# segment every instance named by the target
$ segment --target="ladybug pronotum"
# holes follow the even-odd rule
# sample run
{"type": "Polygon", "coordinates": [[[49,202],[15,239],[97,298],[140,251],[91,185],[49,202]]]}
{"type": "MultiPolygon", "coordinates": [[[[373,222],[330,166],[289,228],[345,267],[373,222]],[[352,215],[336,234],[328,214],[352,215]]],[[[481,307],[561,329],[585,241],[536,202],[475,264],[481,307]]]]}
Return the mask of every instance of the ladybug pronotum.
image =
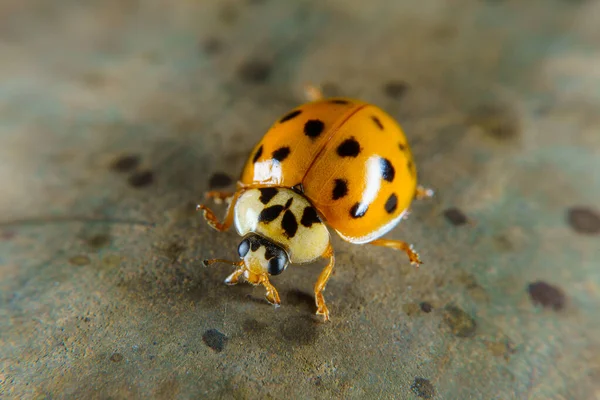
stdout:
{"type": "Polygon", "coordinates": [[[318,89],[310,88],[308,95],[311,101],[292,110],[275,122],[251,152],[244,167],[235,192],[208,192],[206,197],[229,201],[225,219],[220,223],[212,211],[204,205],[198,206],[210,226],[219,231],[227,231],[233,223],[239,235],[243,237],[238,247],[239,261],[235,262],[219,259],[203,260],[206,266],[220,261],[236,266],[235,271],[225,279],[225,284],[237,284],[242,278],[254,285],[263,285],[266,290],[266,299],[276,307],[281,303],[278,293],[268,276],[281,274],[290,263],[299,264],[312,262],[321,257],[330,259],[318,278],[314,288],[317,313],[329,321],[329,312],[322,294],[334,267],[335,259],[327,225],[345,241],[355,244],[368,244],[393,248],[405,252],[413,265],[418,266],[421,262],[418,255],[407,242],[383,239],[384,235],[394,228],[407,213],[413,199],[430,197],[434,192],[417,185],[417,172],[410,148],[402,129],[392,117],[376,106],[355,99],[343,98],[324,98],[318,89]]]}

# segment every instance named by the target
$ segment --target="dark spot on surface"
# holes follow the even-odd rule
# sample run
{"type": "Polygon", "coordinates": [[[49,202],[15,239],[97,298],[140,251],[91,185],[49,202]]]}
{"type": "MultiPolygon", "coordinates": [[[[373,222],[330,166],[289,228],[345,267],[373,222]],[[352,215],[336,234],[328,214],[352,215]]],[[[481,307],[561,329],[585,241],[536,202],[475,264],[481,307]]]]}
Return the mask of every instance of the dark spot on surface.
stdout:
{"type": "Polygon", "coordinates": [[[486,105],[482,106],[473,113],[469,120],[470,123],[480,127],[485,133],[498,140],[505,141],[516,138],[519,134],[518,122],[509,110],[503,106],[496,104],[491,105],[486,105]]]}
{"type": "Polygon", "coordinates": [[[454,335],[458,337],[465,338],[474,336],[477,328],[476,321],[471,316],[461,309],[453,305],[447,305],[444,310],[444,320],[451,330],[454,335]]]}
{"type": "Polygon", "coordinates": [[[124,357],[119,353],[113,353],[110,357],[110,361],[115,362],[120,362],[122,361],[124,357]]]}
{"type": "Polygon", "coordinates": [[[222,188],[230,185],[233,181],[231,177],[224,173],[218,172],[214,174],[213,174],[209,180],[209,188],[213,189],[214,188],[222,188]]]}
{"type": "Polygon", "coordinates": [[[117,172],[126,173],[124,172],[129,172],[135,169],[140,164],[140,160],[139,156],[135,155],[125,155],[116,159],[111,165],[111,169],[117,172]]]}
{"type": "Polygon", "coordinates": [[[312,226],[313,224],[317,223],[321,223],[321,221],[315,209],[311,206],[308,206],[304,209],[303,214],[301,220],[301,224],[306,227],[308,228],[312,226]]]}
{"type": "Polygon", "coordinates": [[[312,318],[306,316],[302,317],[294,316],[285,320],[280,326],[281,333],[284,340],[293,344],[302,345],[310,345],[315,343],[318,336],[317,326],[315,322],[312,318]]]}
{"type": "Polygon", "coordinates": [[[250,60],[243,63],[238,70],[238,76],[242,81],[250,83],[263,83],[267,81],[270,76],[272,68],[271,64],[265,61],[259,60],[250,60]]]}
{"type": "Polygon", "coordinates": [[[145,171],[140,171],[135,173],[129,177],[128,182],[132,187],[138,188],[142,188],[151,185],[154,181],[154,175],[152,171],[148,170],[143,170],[145,171]]]}
{"type": "Polygon", "coordinates": [[[414,303],[408,303],[402,305],[402,308],[406,315],[410,317],[417,315],[418,315],[420,309],[418,305],[414,303]]]}
{"type": "Polygon", "coordinates": [[[385,209],[388,214],[392,214],[397,208],[397,201],[398,199],[395,193],[392,193],[387,200],[385,204],[385,209]]]}
{"type": "Polygon", "coordinates": [[[161,248],[162,253],[169,261],[173,263],[177,261],[186,248],[181,242],[173,241],[168,243],[165,247],[161,248]]]}
{"type": "Polygon", "coordinates": [[[302,111],[300,110],[294,110],[296,111],[292,111],[284,116],[278,121],[281,123],[288,121],[296,117],[302,113],[302,111]]]}
{"type": "Polygon", "coordinates": [[[355,203],[350,210],[350,214],[352,218],[359,218],[363,217],[366,213],[368,209],[368,206],[364,206],[359,203],[355,203]]]}
{"type": "Polygon", "coordinates": [[[229,3],[224,3],[221,7],[218,12],[218,17],[223,23],[227,25],[231,25],[237,21],[238,17],[238,11],[233,4],[229,3]]]}
{"type": "Polygon", "coordinates": [[[430,313],[433,309],[432,305],[430,303],[426,302],[421,302],[420,305],[421,310],[426,313],[430,313]]]}
{"type": "Polygon", "coordinates": [[[296,233],[298,228],[298,224],[294,215],[289,209],[284,214],[281,222],[281,226],[284,231],[285,235],[289,238],[293,238],[296,233]]]}
{"type": "Polygon", "coordinates": [[[333,200],[337,200],[347,195],[348,191],[347,180],[341,179],[335,179],[334,184],[334,188],[332,194],[332,198],[333,200]]]}
{"type": "Polygon", "coordinates": [[[267,205],[278,192],[278,188],[272,188],[268,187],[266,188],[260,188],[259,190],[261,194],[259,198],[259,201],[263,204],[267,205]]]}
{"type": "Polygon", "coordinates": [[[319,136],[323,131],[325,126],[323,122],[319,120],[309,120],[305,123],[304,127],[304,131],[305,135],[311,138],[315,138],[319,136]]]}
{"type": "Polygon", "coordinates": [[[98,249],[102,248],[106,246],[110,243],[110,236],[107,234],[98,234],[90,237],[86,239],[86,242],[88,246],[94,249],[98,249]]]}
{"type": "Polygon", "coordinates": [[[16,236],[16,232],[7,230],[5,231],[0,231],[0,240],[4,241],[8,241],[12,239],[16,236]]]}
{"type": "Polygon", "coordinates": [[[309,310],[313,309],[315,302],[313,295],[296,289],[295,289],[288,292],[286,296],[286,300],[289,304],[297,306],[301,305],[305,305],[309,310]]]}
{"type": "Polygon", "coordinates": [[[411,390],[419,397],[426,399],[432,399],[435,395],[435,389],[433,385],[429,380],[424,378],[416,377],[412,385],[411,386],[411,390]]]}
{"type": "Polygon", "coordinates": [[[392,182],[395,176],[395,170],[393,166],[389,160],[381,157],[380,161],[380,165],[382,177],[385,181],[392,182]]]}
{"type": "Polygon", "coordinates": [[[268,326],[268,324],[261,322],[260,322],[255,319],[246,319],[242,324],[242,330],[247,333],[260,333],[265,330],[268,326]]]}
{"type": "Polygon", "coordinates": [[[459,226],[463,225],[467,223],[467,218],[463,212],[456,208],[448,208],[450,209],[446,209],[443,213],[444,216],[452,225],[459,226]]]}
{"type": "Polygon", "coordinates": [[[378,117],[374,116],[371,116],[371,118],[378,127],[381,130],[385,129],[384,128],[383,124],[381,122],[378,117]]]}
{"type": "Polygon", "coordinates": [[[211,55],[219,53],[222,49],[223,48],[223,44],[219,39],[212,37],[207,39],[202,43],[202,49],[206,54],[210,54],[211,55]]]}
{"type": "Polygon", "coordinates": [[[69,259],[69,263],[73,265],[79,266],[83,266],[88,265],[91,261],[89,257],[85,255],[77,255],[79,256],[74,256],[70,258],[69,259]]]}
{"type": "Polygon", "coordinates": [[[357,140],[353,137],[343,141],[337,148],[337,154],[342,157],[357,157],[360,152],[360,146],[357,140]]]}
{"type": "Polygon", "coordinates": [[[256,152],[253,158],[253,163],[256,163],[261,156],[263,152],[263,146],[261,145],[256,152]]]}
{"type": "Polygon", "coordinates": [[[399,99],[405,94],[409,87],[405,82],[399,81],[390,81],[384,85],[383,90],[386,95],[391,98],[395,99],[399,99]]]}
{"type": "Polygon", "coordinates": [[[283,147],[276,150],[272,153],[272,157],[276,160],[280,162],[284,161],[288,156],[290,153],[290,148],[288,147],[283,147]]]}
{"type": "Polygon", "coordinates": [[[258,219],[259,222],[263,222],[268,223],[276,219],[281,213],[284,209],[284,207],[280,205],[273,205],[275,206],[268,207],[263,209],[260,213],[258,219]]]}
{"type": "Polygon", "coordinates": [[[215,329],[209,329],[203,334],[202,338],[205,344],[212,349],[217,352],[223,351],[226,345],[228,340],[229,340],[227,336],[215,329]]]}
{"type": "Polygon", "coordinates": [[[349,104],[349,101],[341,99],[333,99],[329,101],[334,104],[340,104],[344,105],[349,104]]]}
{"type": "Polygon", "coordinates": [[[536,305],[540,305],[546,308],[550,308],[556,311],[558,311],[564,308],[566,301],[565,294],[559,287],[551,285],[542,281],[538,281],[528,285],[528,291],[532,302],[536,305]]]}
{"type": "Polygon", "coordinates": [[[574,231],[578,233],[591,235],[600,233],[600,215],[593,210],[587,207],[575,206],[577,207],[572,207],[567,210],[567,219],[568,223],[574,231]]]}

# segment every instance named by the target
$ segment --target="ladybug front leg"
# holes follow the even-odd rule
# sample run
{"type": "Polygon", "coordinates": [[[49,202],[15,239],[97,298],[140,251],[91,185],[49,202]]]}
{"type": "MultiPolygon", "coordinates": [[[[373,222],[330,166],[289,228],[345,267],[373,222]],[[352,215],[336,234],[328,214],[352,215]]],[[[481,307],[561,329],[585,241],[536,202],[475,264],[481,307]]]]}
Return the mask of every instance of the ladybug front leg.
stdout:
{"type": "Polygon", "coordinates": [[[409,258],[411,264],[417,267],[422,263],[417,252],[413,250],[413,246],[403,241],[382,239],[376,239],[368,244],[379,246],[387,247],[396,249],[405,252],[409,258]]]}
{"type": "MultiPolygon", "coordinates": [[[[202,210],[204,218],[210,226],[220,232],[227,231],[233,222],[234,216],[235,203],[240,194],[240,191],[234,193],[230,196],[231,200],[228,206],[225,219],[222,223],[218,221],[217,217],[215,216],[214,212],[204,205],[198,205],[196,210],[202,210]]],[[[218,192],[212,192],[215,193],[220,193],[224,195],[226,193],[218,192]]]]}
{"type": "Polygon", "coordinates": [[[330,244],[324,253],[323,253],[322,257],[329,258],[329,263],[324,268],[319,276],[314,288],[315,294],[315,299],[317,307],[316,315],[323,315],[325,321],[329,321],[329,312],[324,299],[323,292],[328,281],[332,273],[335,262],[335,258],[333,249],[330,244]]]}
{"type": "Polygon", "coordinates": [[[433,189],[427,188],[422,186],[418,186],[416,190],[415,197],[416,199],[421,200],[433,197],[434,193],[433,189]]]}

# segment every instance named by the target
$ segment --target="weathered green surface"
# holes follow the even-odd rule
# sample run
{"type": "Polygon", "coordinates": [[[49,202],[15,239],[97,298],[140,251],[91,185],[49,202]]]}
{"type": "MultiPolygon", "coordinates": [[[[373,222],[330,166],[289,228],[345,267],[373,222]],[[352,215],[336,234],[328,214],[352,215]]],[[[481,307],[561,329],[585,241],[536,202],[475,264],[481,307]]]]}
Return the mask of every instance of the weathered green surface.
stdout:
{"type": "Polygon", "coordinates": [[[581,206],[600,213],[600,33],[599,1],[385,1],[381,0],[289,1],[35,1],[3,0],[0,11],[0,398],[353,398],[522,399],[592,399],[600,397],[600,236],[578,232],[572,224],[595,226],[588,214],[569,225],[568,209],[581,206]],[[327,90],[376,102],[401,121],[411,141],[423,183],[437,190],[435,199],[415,204],[411,218],[387,236],[414,242],[425,264],[415,272],[403,256],[388,249],[353,246],[335,238],[339,266],[326,291],[333,322],[323,325],[315,315],[312,286],[324,262],[290,269],[274,280],[284,303],[278,310],[265,303],[261,288],[224,286],[227,267],[203,268],[195,258],[234,257],[238,240],[234,232],[219,234],[209,229],[194,209],[217,171],[236,178],[250,148],[274,120],[301,101],[303,82],[328,83],[327,90]],[[526,288],[540,280],[563,290],[566,302],[545,287],[557,309],[534,304],[526,288]],[[458,207],[468,218],[467,224],[453,225],[443,212],[458,207]],[[114,162],[125,154],[140,158],[125,160],[115,169],[114,162]],[[420,302],[429,302],[432,312],[421,311],[420,302]]]}

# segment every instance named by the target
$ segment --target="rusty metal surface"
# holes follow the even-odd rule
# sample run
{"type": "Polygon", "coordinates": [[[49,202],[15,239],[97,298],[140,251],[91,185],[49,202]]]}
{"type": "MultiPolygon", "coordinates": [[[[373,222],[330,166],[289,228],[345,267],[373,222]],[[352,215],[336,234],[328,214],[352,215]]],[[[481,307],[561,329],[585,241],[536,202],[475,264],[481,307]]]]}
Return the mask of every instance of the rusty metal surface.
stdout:
{"type": "Polygon", "coordinates": [[[600,396],[599,240],[600,148],[599,1],[404,2],[376,0],[297,1],[129,1],[53,2],[4,0],[0,6],[0,398],[282,398],[591,399],[600,396]],[[422,183],[437,190],[435,199],[416,203],[409,218],[387,236],[413,242],[425,264],[416,272],[402,255],[386,249],[350,245],[336,238],[337,269],[325,292],[333,321],[325,325],[316,317],[312,286],[324,262],[290,268],[275,280],[283,305],[275,310],[264,301],[262,288],[224,286],[227,267],[203,268],[197,258],[234,256],[238,240],[234,231],[217,235],[194,210],[206,190],[235,181],[251,147],[278,116],[301,102],[304,82],[323,84],[327,93],[359,97],[381,106],[401,122],[412,144],[422,183]]]}

